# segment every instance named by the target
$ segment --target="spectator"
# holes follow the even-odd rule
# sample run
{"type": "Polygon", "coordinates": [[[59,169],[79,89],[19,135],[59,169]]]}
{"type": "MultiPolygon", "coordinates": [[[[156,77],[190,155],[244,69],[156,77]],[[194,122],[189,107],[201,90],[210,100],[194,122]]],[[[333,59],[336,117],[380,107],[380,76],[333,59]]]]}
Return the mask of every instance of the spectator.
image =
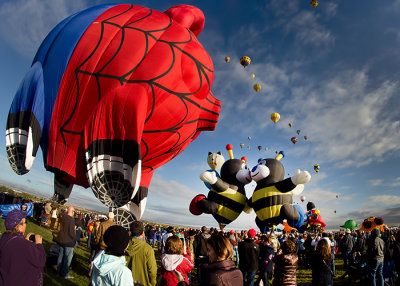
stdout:
{"type": "Polygon", "coordinates": [[[116,225],[114,221],[113,222],[114,217],[114,213],[113,212],[109,212],[108,215],[108,220],[101,223],[98,230],[96,237],[96,243],[97,247],[101,250],[103,250],[106,248],[106,244],[104,242],[104,234],[105,232],[110,226],[115,225],[116,225]]]}
{"type": "Polygon", "coordinates": [[[349,264],[351,263],[352,257],[352,252],[354,245],[354,239],[352,235],[351,236],[351,231],[350,229],[346,229],[346,234],[343,238],[340,245],[341,251],[343,258],[344,264],[344,268],[347,274],[349,271],[349,264]]]}
{"type": "Polygon", "coordinates": [[[240,270],[235,267],[235,264],[232,260],[232,256],[233,252],[232,245],[228,238],[224,237],[221,233],[210,237],[207,241],[207,252],[209,263],[201,265],[201,271],[202,275],[201,278],[200,285],[211,285],[220,286],[224,285],[237,286],[243,286],[243,276],[240,270]]]}
{"type": "Polygon", "coordinates": [[[247,233],[248,237],[239,243],[238,247],[239,257],[240,259],[239,264],[239,268],[243,274],[244,285],[253,286],[254,284],[254,279],[258,266],[259,253],[260,251],[258,244],[255,243],[254,238],[257,232],[253,229],[250,229],[247,233]]]}
{"type": "Polygon", "coordinates": [[[328,242],[328,240],[324,239],[320,239],[317,245],[316,250],[313,254],[311,259],[312,277],[312,286],[329,286],[333,285],[333,258],[331,248],[328,242]]]}
{"type": "Polygon", "coordinates": [[[39,235],[35,235],[29,232],[24,238],[24,234],[26,229],[26,213],[16,209],[9,212],[4,222],[6,230],[0,240],[0,285],[43,285],[43,272],[46,259],[46,254],[42,242],[42,237],[39,235]]]}
{"type": "Polygon", "coordinates": [[[172,226],[169,226],[166,233],[162,235],[161,240],[161,253],[162,255],[165,251],[165,245],[166,241],[169,237],[173,235],[174,229],[172,226]]]}
{"type": "Polygon", "coordinates": [[[198,281],[200,281],[201,275],[201,269],[199,266],[204,263],[208,263],[207,250],[207,241],[210,237],[210,235],[206,226],[202,226],[201,231],[201,233],[196,236],[193,243],[193,247],[195,258],[195,264],[197,268],[197,271],[198,281]]]}
{"type": "Polygon", "coordinates": [[[125,285],[132,285],[134,284],[131,271],[125,265],[126,263],[124,254],[129,242],[129,235],[127,230],[121,226],[117,225],[113,225],[108,227],[103,236],[103,240],[106,245],[106,249],[97,254],[93,262],[93,269],[91,281],[93,286],[118,285],[122,286],[125,285]]]}
{"type": "Polygon", "coordinates": [[[60,221],[60,230],[56,239],[57,243],[60,245],[58,258],[57,263],[57,274],[66,279],[70,279],[74,278],[69,274],[69,268],[72,260],[73,254],[73,249],[75,245],[76,241],[75,223],[74,216],[74,206],[69,206],[66,213],[61,214],[60,221]]]}
{"type": "Polygon", "coordinates": [[[91,241],[92,233],[94,226],[94,221],[91,221],[91,222],[87,224],[87,248],[90,249],[91,247],[91,241]]]}
{"type": "Polygon", "coordinates": [[[93,229],[92,230],[90,246],[91,248],[90,262],[92,262],[95,256],[95,255],[99,250],[99,248],[96,242],[97,234],[99,230],[100,222],[99,220],[96,220],[93,225],[93,229]]]}
{"type": "Polygon", "coordinates": [[[148,228],[146,235],[147,243],[152,247],[154,247],[154,242],[155,230],[154,232],[153,226],[149,225],[148,228]]]}
{"type": "Polygon", "coordinates": [[[366,245],[367,248],[365,256],[366,258],[368,275],[368,279],[371,285],[376,285],[375,279],[376,275],[378,280],[378,285],[384,286],[383,273],[383,265],[385,249],[385,245],[384,241],[380,237],[380,229],[373,229],[371,232],[370,238],[367,240],[366,245]]]}
{"type": "Polygon", "coordinates": [[[131,239],[127,251],[128,255],[126,258],[127,263],[127,267],[132,271],[133,279],[141,284],[145,286],[154,286],[157,281],[157,266],[155,257],[155,253],[152,247],[145,242],[145,237],[143,223],[139,221],[134,221],[131,225],[130,230],[133,237],[131,239]]]}
{"type": "Polygon", "coordinates": [[[297,267],[298,263],[298,257],[296,253],[296,246],[291,240],[287,240],[282,243],[277,255],[273,258],[274,266],[275,264],[274,275],[273,286],[286,286],[297,285],[296,272],[297,267]]]}
{"type": "Polygon", "coordinates": [[[272,239],[268,236],[263,243],[262,243],[260,248],[259,265],[259,281],[262,280],[264,286],[268,286],[270,285],[269,280],[273,279],[272,278],[273,265],[273,261],[272,260],[275,255],[274,247],[273,246],[272,239]]]}
{"type": "Polygon", "coordinates": [[[165,253],[161,257],[161,275],[160,286],[175,286],[179,283],[177,273],[178,272],[183,276],[186,283],[189,283],[187,274],[193,269],[193,265],[191,261],[189,255],[184,255],[184,246],[180,238],[175,235],[170,236],[165,243],[165,253]]]}
{"type": "Polygon", "coordinates": [[[51,218],[50,229],[53,230],[55,229],[55,227],[57,219],[57,207],[55,205],[52,207],[51,214],[51,218]]]}

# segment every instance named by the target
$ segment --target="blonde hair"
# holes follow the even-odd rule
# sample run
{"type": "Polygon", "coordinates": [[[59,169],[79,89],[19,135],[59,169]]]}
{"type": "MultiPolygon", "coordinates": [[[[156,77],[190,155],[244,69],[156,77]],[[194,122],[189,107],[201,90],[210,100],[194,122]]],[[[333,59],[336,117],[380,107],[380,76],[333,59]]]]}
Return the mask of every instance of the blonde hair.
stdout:
{"type": "Polygon", "coordinates": [[[217,234],[219,235],[214,235],[210,237],[207,241],[207,244],[211,247],[212,247],[217,257],[217,261],[221,261],[232,258],[233,250],[232,244],[231,243],[228,238],[227,238],[222,234],[217,234]]]}

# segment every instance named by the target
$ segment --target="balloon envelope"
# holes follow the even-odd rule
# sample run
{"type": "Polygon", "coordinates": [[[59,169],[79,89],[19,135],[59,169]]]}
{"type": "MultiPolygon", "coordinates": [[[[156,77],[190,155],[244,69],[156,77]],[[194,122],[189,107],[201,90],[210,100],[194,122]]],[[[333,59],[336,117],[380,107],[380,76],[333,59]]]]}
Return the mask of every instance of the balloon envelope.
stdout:
{"type": "Polygon", "coordinates": [[[230,62],[230,57],[225,57],[225,62],[230,62]]]}
{"type": "Polygon", "coordinates": [[[298,139],[297,137],[292,137],[291,140],[292,143],[295,144],[297,143],[298,139]]]}
{"type": "Polygon", "coordinates": [[[242,148],[246,145],[244,143],[240,143],[240,147],[242,148]]]}
{"type": "Polygon", "coordinates": [[[251,76],[251,79],[253,79],[255,78],[255,74],[251,74],[250,78],[251,76]]]}
{"type": "Polygon", "coordinates": [[[259,84],[254,84],[253,89],[257,92],[261,90],[261,85],[259,84]]]}
{"type": "Polygon", "coordinates": [[[304,202],[306,198],[305,196],[301,196],[300,198],[302,202],[304,202]]]}
{"type": "Polygon", "coordinates": [[[270,116],[271,120],[275,123],[276,123],[278,122],[280,118],[280,114],[278,113],[272,113],[270,116]]]}
{"type": "Polygon", "coordinates": [[[250,57],[246,56],[244,56],[240,58],[240,63],[244,68],[248,66],[249,64],[250,66],[251,61],[250,57]]]}
{"type": "Polygon", "coordinates": [[[300,134],[301,130],[298,130],[296,131],[298,135],[300,134]]]}
{"type": "Polygon", "coordinates": [[[292,123],[290,121],[288,125],[290,127],[292,127],[292,123]]]}

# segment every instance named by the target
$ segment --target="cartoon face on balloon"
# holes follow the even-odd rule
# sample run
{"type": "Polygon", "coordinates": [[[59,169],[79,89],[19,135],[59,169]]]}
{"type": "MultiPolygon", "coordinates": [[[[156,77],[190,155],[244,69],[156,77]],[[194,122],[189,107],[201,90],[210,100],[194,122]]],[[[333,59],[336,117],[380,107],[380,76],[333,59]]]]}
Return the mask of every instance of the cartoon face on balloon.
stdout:
{"type": "Polygon", "coordinates": [[[123,224],[140,218],[144,211],[149,186],[154,170],[180,154],[202,131],[215,129],[221,104],[211,93],[213,78],[213,65],[210,57],[196,38],[204,26],[204,15],[198,8],[186,5],[173,6],[164,13],[143,7],[129,4],[118,5],[108,4],[94,7],[73,15],[58,24],[43,41],[28,72],[14,98],[7,121],[6,145],[9,162],[16,173],[23,174],[29,172],[40,144],[42,149],[45,168],[55,174],[55,199],[65,203],[74,184],[91,188],[96,197],[108,207],[116,208],[116,220],[123,224]]]}

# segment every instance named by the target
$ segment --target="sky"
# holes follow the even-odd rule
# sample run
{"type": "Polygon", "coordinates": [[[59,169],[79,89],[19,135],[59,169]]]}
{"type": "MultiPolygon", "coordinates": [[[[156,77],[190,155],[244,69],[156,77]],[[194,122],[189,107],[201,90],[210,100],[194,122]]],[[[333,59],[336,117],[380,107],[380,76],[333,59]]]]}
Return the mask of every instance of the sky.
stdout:
{"type": "MultiPolygon", "coordinates": [[[[358,223],[371,216],[382,216],[389,225],[400,225],[400,111],[400,0],[383,3],[371,0],[341,1],[319,1],[319,7],[312,8],[307,0],[261,1],[239,1],[235,0],[171,1],[125,1],[161,11],[178,4],[196,5],[205,15],[205,27],[197,38],[212,58],[214,66],[213,94],[222,104],[218,125],[214,131],[201,133],[179,156],[156,170],[149,188],[149,195],[143,219],[157,222],[198,227],[204,225],[214,227],[219,226],[211,215],[193,216],[188,209],[191,199],[201,193],[207,195],[208,191],[198,176],[209,168],[206,161],[208,153],[221,151],[225,158],[229,158],[225,146],[232,143],[235,158],[248,157],[248,167],[256,166],[258,158],[274,158],[276,151],[284,150],[286,156],[281,160],[289,178],[297,169],[309,171],[312,177],[302,193],[307,199],[303,204],[297,196],[293,200],[305,209],[307,201],[314,201],[329,229],[336,229],[348,219],[354,219],[358,223]],[[245,69],[238,63],[241,56],[251,56],[252,63],[245,69]],[[269,118],[272,112],[280,112],[280,119],[275,125],[269,118]],[[297,135],[295,130],[301,130],[297,144],[291,144],[290,138],[297,135]],[[252,89],[255,83],[261,84],[261,90],[257,93],[252,89]],[[321,166],[318,174],[313,169],[314,163],[321,166]],[[226,55],[232,59],[228,64],[224,60],[226,55]],[[260,152],[256,146],[264,147],[260,152]],[[240,143],[246,146],[241,150],[240,143]]],[[[54,26],[68,16],[97,4],[122,2],[83,0],[3,0],[0,5],[0,121],[4,135],[8,112],[16,90],[28,69],[41,42],[54,26]]],[[[41,152],[37,157],[31,171],[23,176],[15,175],[8,163],[4,140],[0,140],[0,184],[51,197],[53,186],[53,174],[45,171],[41,152]]],[[[95,198],[91,190],[74,186],[69,203],[102,211],[108,210],[95,198]]],[[[253,213],[242,213],[237,220],[228,225],[225,229],[241,229],[256,228],[253,213]]],[[[251,196],[255,187],[254,183],[245,186],[247,197],[251,196]]]]}

